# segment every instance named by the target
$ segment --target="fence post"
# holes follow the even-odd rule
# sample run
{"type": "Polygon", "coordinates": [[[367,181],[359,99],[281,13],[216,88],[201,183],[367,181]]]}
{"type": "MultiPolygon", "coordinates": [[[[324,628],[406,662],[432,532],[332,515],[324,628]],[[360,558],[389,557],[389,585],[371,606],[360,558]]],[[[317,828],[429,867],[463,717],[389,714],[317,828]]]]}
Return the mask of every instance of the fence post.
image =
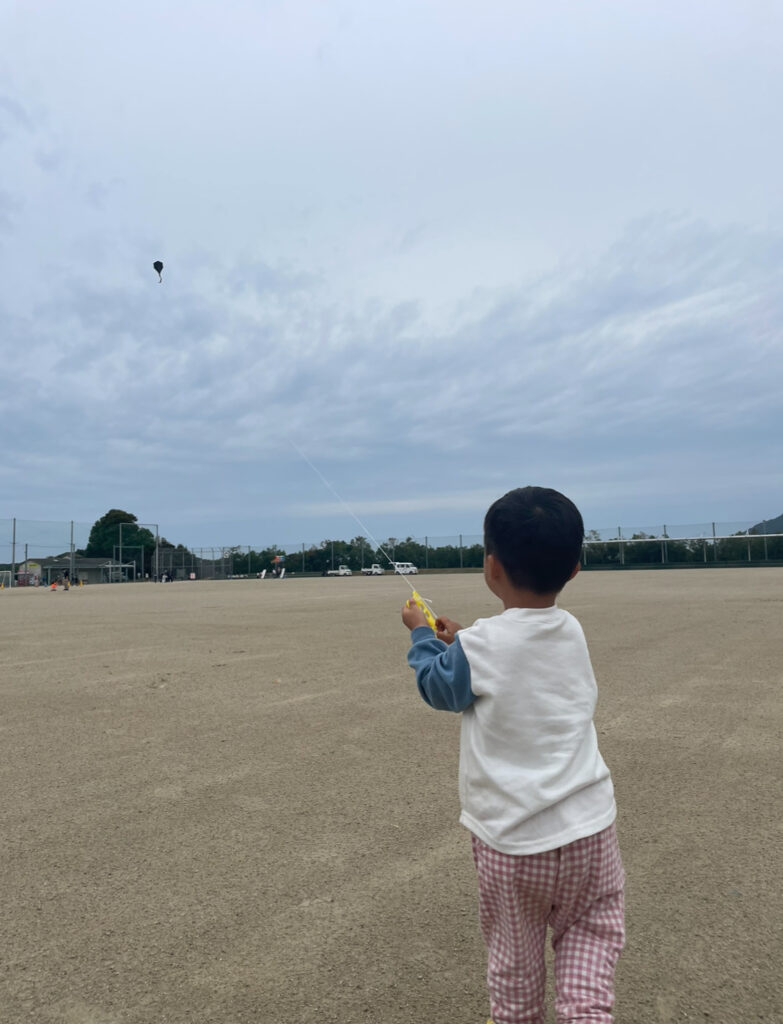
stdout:
{"type": "Polygon", "coordinates": [[[718,558],[718,551],[717,544],[715,523],[713,521],[712,526],[713,542],[714,558],[714,562],[717,562],[718,558]]]}
{"type": "Polygon", "coordinates": [[[303,541],[302,546],[302,571],[304,574],[305,570],[305,545],[303,541]]]}
{"type": "Polygon", "coordinates": [[[622,543],[622,528],[618,526],[618,546],[620,550],[620,561],[623,566],[625,563],[625,553],[624,546],[622,543]]]}
{"type": "Polygon", "coordinates": [[[12,527],[12,547],[11,570],[11,579],[10,586],[13,587],[16,585],[16,561],[15,563],[16,555],[16,518],[13,518],[12,527]]]}
{"type": "Polygon", "coordinates": [[[425,535],[425,568],[428,569],[428,537],[429,536],[425,535]]]}
{"type": "Polygon", "coordinates": [[[460,565],[460,569],[463,569],[463,537],[461,533],[459,536],[459,547],[460,565]]]}
{"type": "Polygon", "coordinates": [[[764,537],[763,536],[764,552],[764,557],[765,561],[768,561],[767,535],[766,521],[763,521],[764,537]]]}

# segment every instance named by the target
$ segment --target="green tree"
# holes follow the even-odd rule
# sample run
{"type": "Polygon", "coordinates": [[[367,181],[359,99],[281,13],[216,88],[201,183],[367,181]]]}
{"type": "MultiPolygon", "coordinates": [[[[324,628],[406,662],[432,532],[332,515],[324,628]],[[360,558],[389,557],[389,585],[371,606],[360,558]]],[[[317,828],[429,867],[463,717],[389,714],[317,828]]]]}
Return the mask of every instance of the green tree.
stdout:
{"type": "Polygon", "coordinates": [[[660,539],[654,535],[641,531],[632,535],[631,541],[637,543],[626,543],[624,550],[625,565],[659,564],[663,561],[662,547],[660,542],[654,543],[660,539]]]}
{"type": "Polygon", "coordinates": [[[127,556],[123,553],[123,561],[134,561],[141,572],[145,563],[149,566],[152,553],[155,549],[155,536],[147,529],[137,525],[137,517],[122,510],[112,509],[93,524],[84,553],[88,557],[102,557],[113,558],[122,541],[123,549],[127,548],[127,556]],[[123,526],[120,538],[120,525],[123,526]]]}
{"type": "Polygon", "coordinates": [[[589,530],[585,536],[585,543],[583,554],[583,563],[588,566],[599,564],[607,564],[620,563],[620,544],[603,541],[598,530],[589,530]]]}

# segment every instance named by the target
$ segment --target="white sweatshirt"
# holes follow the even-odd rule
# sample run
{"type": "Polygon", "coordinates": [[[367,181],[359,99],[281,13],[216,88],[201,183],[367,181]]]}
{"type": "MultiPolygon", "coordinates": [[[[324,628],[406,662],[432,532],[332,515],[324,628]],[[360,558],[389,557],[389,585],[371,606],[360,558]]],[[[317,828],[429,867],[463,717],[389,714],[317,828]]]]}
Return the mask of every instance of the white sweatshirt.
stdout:
{"type": "Polygon", "coordinates": [[[448,647],[425,626],[413,631],[408,661],[416,670],[419,691],[432,707],[463,712],[459,761],[460,821],[491,848],[518,856],[557,848],[608,827],[617,816],[610,773],[599,752],[593,718],[598,693],[583,630],[573,615],[555,606],[542,609],[511,609],[458,632],[455,642],[448,647]]]}

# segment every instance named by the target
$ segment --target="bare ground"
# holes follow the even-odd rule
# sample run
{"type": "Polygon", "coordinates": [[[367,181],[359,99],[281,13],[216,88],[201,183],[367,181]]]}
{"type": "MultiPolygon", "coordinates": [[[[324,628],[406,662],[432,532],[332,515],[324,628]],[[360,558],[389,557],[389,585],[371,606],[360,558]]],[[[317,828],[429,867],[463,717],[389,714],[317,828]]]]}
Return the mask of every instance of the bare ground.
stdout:
{"type": "MultiPolygon", "coordinates": [[[[416,695],[399,609],[409,592],[399,577],[208,582],[0,592],[0,893],[0,1021],[77,1024],[221,1024],[293,1022],[483,1024],[488,1008],[468,834],[457,824],[457,717],[429,710],[416,695]]],[[[616,784],[621,844],[626,865],[629,942],[617,971],[617,1021],[637,1024],[783,1022],[783,952],[781,734],[783,723],[783,569],[581,573],[560,599],[585,626],[599,682],[598,735],[616,784]]],[[[497,610],[479,575],[422,576],[419,587],[441,612],[464,623],[497,610]]]]}

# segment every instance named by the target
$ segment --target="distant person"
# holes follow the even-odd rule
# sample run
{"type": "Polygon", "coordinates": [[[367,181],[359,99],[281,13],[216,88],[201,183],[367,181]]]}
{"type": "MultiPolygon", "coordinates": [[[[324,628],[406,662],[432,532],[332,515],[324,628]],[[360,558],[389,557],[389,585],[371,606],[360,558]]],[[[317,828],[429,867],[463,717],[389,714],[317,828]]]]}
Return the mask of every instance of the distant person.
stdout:
{"type": "Polygon", "coordinates": [[[510,491],[491,505],[484,522],[484,578],[491,592],[502,601],[504,611],[464,629],[449,618],[437,618],[435,636],[420,609],[411,601],[402,608],[403,623],[412,631],[408,658],[423,699],[434,708],[462,713],[459,777],[462,822],[472,833],[473,856],[478,878],[480,924],[488,952],[488,983],[492,1016],[496,1024],[543,1024],[546,980],[545,949],[548,927],[553,936],[556,1021],[611,1022],[614,997],[614,968],[624,943],[624,873],[615,831],[616,807],[610,773],[600,754],[593,720],[597,689],[584,634],[576,618],[556,605],[557,594],[578,572],[584,532],[581,514],[569,499],[552,489],[528,487],[510,491]]]}

